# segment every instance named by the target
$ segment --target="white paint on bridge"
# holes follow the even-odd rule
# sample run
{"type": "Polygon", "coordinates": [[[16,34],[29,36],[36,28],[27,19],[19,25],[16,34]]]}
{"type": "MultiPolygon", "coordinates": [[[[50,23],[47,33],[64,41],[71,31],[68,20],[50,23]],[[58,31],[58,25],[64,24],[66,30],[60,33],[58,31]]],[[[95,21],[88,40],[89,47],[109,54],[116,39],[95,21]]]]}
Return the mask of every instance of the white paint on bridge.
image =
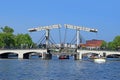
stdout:
{"type": "Polygon", "coordinates": [[[105,56],[112,55],[112,54],[116,54],[120,55],[120,52],[116,51],[108,51],[96,50],[77,50],[77,51],[79,54],[79,59],[82,59],[82,55],[85,54],[93,53],[100,54],[102,56],[104,56],[105,53],[105,56]]]}
{"type": "Polygon", "coordinates": [[[90,53],[94,53],[98,54],[103,55],[103,53],[106,53],[106,56],[112,54],[120,54],[120,52],[118,51],[108,51],[96,50],[77,50],[78,53],[83,54],[90,53]]]}
{"type": "Polygon", "coordinates": [[[12,50],[0,50],[0,54],[2,54],[13,53],[18,54],[18,58],[19,58],[23,59],[23,55],[27,53],[39,53],[37,54],[42,53],[47,53],[47,50],[45,49],[21,49],[17,50],[19,49],[16,49],[12,50]]]}
{"type": "MultiPolygon", "coordinates": [[[[38,54],[41,53],[44,54],[44,53],[47,53],[47,50],[46,49],[19,49],[19,50],[18,49],[14,49],[14,50],[0,50],[0,56],[1,54],[7,54],[7,53],[15,53],[15,54],[18,54],[18,58],[21,58],[22,59],[24,57],[24,54],[26,54],[26,53],[38,53],[38,54]]],[[[106,56],[111,54],[119,54],[120,55],[120,52],[117,52],[117,51],[101,51],[101,50],[77,50],[77,53],[79,53],[81,58],[81,55],[86,54],[86,53],[96,53],[97,54],[103,55],[104,52],[106,54],[106,56]]],[[[80,58],[80,59],[82,59],[80,58]]]]}

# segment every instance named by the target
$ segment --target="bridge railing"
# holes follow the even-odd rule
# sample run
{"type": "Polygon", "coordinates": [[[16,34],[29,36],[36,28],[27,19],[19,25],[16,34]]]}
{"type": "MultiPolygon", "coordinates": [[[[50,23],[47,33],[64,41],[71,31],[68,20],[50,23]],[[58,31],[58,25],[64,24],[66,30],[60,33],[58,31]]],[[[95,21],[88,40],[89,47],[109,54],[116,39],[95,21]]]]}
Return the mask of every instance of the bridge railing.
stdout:
{"type": "Polygon", "coordinates": [[[80,51],[80,50],[84,50],[93,51],[100,51],[109,52],[107,51],[112,52],[120,52],[120,51],[116,50],[111,50],[103,49],[105,50],[99,49],[76,49],[80,51]]]}
{"type": "MultiPolygon", "coordinates": [[[[69,46],[68,48],[63,48],[62,50],[61,48],[58,47],[57,49],[56,47],[51,47],[49,48],[52,52],[68,52],[69,53],[69,52],[76,52],[76,50],[89,50],[90,51],[91,50],[91,51],[111,51],[111,52],[114,51],[114,52],[120,52],[120,50],[108,50],[108,49],[87,49],[87,48],[78,48],[78,49],[75,48],[70,48],[69,46]],[[59,51],[58,51],[59,50],[59,51]],[[61,50],[61,51],[60,51],[61,50]]],[[[42,49],[42,50],[45,50],[46,49],[45,47],[41,47],[39,48],[39,47],[36,47],[36,48],[0,48],[0,50],[30,50],[30,49],[36,49],[37,50],[37,49],[42,49]]]]}

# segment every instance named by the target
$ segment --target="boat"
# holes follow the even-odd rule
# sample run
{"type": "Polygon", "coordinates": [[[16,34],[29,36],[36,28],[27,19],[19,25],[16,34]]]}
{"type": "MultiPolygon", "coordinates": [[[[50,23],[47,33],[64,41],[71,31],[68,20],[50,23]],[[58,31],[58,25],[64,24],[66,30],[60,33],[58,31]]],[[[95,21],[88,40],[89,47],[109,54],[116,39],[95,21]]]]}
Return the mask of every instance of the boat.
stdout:
{"type": "Polygon", "coordinates": [[[96,63],[102,63],[106,62],[106,58],[101,56],[102,55],[99,55],[95,56],[91,56],[90,59],[91,59],[96,63]]]}
{"type": "Polygon", "coordinates": [[[99,63],[105,63],[106,61],[106,59],[102,57],[98,58],[94,58],[94,60],[93,58],[94,62],[99,63]]]}
{"type": "Polygon", "coordinates": [[[69,55],[61,55],[60,54],[59,59],[69,59],[69,55]]]}

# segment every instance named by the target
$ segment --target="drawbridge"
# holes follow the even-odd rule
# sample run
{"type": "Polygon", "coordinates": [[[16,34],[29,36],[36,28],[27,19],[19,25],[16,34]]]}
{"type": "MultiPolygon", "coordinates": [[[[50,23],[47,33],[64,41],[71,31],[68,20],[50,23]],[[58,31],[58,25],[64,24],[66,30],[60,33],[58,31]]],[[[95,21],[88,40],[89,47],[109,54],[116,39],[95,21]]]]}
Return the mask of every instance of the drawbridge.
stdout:
{"type": "MultiPolygon", "coordinates": [[[[36,28],[32,28],[28,29],[29,32],[44,31],[45,31],[45,32],[41,38],[40,37],[39,46],[40,48],[44,48],[48,50],[48,52],[61,54],[62,53],[68,53],[66,54],[70,53],[68,54],[76,53],[78,48],[80,48],[80,44],[82,41],[80,33],[81,30],[84,31],[96,33],[98,32],[98,30],[93,28],[84,27],[67,24],[64,24],[64,29],[65,27],[64,31],[65,30],[64,34],[60,34],[62,33],[61,28],[63,27],[59,24],[54,24],[56,25],[42,26],[36,28]],[[58,29],[59,35],[59,43],[57,44],[56,45],[55,41],[51,35],[50,31],[53,29],[58,29]],[[67,37],[67,30],[69,29],[74,30],[76,31],[75,35],[71,41],[69,42],[71,43],[67,43],[66,41],[67,37]],[[63,37],[64,36],[63,42],[61,38],[63,37]]],[[[68,35],[72,37],[71,34],[73,33],[68,33],[70,34],[68,35]]]]}

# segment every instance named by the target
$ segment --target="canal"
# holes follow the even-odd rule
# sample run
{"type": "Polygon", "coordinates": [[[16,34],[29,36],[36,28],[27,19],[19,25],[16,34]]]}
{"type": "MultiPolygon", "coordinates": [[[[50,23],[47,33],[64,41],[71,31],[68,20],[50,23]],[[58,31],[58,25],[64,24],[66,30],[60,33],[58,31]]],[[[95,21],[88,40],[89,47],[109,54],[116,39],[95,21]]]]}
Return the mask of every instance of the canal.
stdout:
{"type": "Polygon", "coordinates": [[[21,59],[23,60],[17,59],[0,59],[0,80],[120,80],[120,60],[107,60],[107,62],[99,64],[91,61],[85,60],[73,60],[72,58],[68,60],[60,60],[56,58],[51,59],[53,60],[49,60],[33,59],[21,59]]]}

